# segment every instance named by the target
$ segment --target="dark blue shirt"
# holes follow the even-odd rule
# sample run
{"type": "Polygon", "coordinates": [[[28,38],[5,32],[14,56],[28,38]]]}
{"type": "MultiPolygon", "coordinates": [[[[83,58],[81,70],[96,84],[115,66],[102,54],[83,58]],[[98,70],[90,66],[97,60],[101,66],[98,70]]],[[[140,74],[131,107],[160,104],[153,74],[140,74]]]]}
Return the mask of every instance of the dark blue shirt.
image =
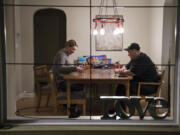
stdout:
{"type": "Polygon", "coordinates": [[[141,54],[134,59],[129,62],[126,66],[126,68],[135,74],[134,78],[133,79],[134,81],[149,82],[156,82],[158,81],[158,77],[155,65],[150,58],[151,57],[149,57],[144,53],[139,53],[141,54]]]}

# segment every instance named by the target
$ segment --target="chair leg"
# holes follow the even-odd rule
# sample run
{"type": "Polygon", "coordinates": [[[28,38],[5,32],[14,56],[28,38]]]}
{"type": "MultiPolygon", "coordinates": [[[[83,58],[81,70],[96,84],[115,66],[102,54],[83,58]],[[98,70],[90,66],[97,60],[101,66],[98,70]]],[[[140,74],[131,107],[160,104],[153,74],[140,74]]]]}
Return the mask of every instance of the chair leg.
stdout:
{"type": "Polygon", "coordinates": [[[83,103],[82,107],[83,105],[83,114],[85,117],[86,113],[86,103],[83,103]]]}
{"type": "Polygon", "coordinates": [[[48,95],[47,98],[46,107],[48,107],[49,99],[50,99],[50,95],[48,95]]]}
{"type": "Polygon", "coordinates": [[[58,104],[56,100],[57,99],[52,98],[55,100],[53,100],[54,104],[53,102],[54,106],[54,113],[57,114],[58,110],[58,104]]]}
{"type": "Polygon", "coordinates": [[[57,114],[58,110],[58,108],[56,104],[54,107],[54,113],[57,114]]]}
{"type": "Polygon", "coordinates": [[[38,100],[37,105],[36,112],[39,112],[39,109],[41,101],[41,95],[38,95],[38,100]]]}

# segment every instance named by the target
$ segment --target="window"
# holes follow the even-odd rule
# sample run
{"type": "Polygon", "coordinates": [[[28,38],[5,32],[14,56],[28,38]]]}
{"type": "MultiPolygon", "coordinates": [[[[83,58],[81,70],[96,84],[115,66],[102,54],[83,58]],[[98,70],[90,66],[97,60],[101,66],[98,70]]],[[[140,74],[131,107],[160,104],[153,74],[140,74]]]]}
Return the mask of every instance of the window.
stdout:
{"type": "MultiPolygon", "coordinates": [[[[2,103],[5,104],[3,111],[8,122],[23,120],[30,122],[31,119],[36,120],[43,119],[45,123],[49,120],[51,122],[58,118],[57,124],[62,124],[66,122],[69,124],[80,124],[119,125],[153,125],[176,125],[179,123],[178,118],[179,114],[178,109],[179,94],[178,92],[179,86],[178,82],[179,78],[179,65],[178,56],[179,50],[178,46],[179,40],[178,34],[179,30],[177,14],[177,1],[160,0],[154,1],[137,0],[132,3],[131,1],[121,1],[117,0],[116,6],[119,14],[122,14],[124,18],[124,27],[125,31],[121,38],[123,50],[96,50],[97,42],[96,36],[92,35],[95,24],[93,21],[94,17],[98,14],[100,1],[90,0],[79,0],[75,2],[71,0],[47,1],[38,0],[34,1],[16,0],[14,1],[3,1],[4,21],[4,26],[2,30],[1,42],[2,46],[1,51],[1,74],[2,84],[1,93],[8,99],[3,99],[2,103]],[[124,66],[130,61],[127,51],[123,51],[133,42],[139,43],[142,52],[146,53],[154,63],[158,71],[164,71],[163,81],[155,83],[161,83],[159,95],[163,98],[162,104],[165,109],[157,112],[151,112],[152,108],[142,117],[143,121],[141,121],[140,113],[137,109],[134,113],[132,105],[136,99],[126,92],[124,100],[130,105],[124,107],[124,111],[131,113],[126,117],[121,115],[114,117],[108,111],[110,118],[105,117],[106,111],[113,110],[116,102],[116,114],[120,108],[119,103],[120,98],[116,99],[116,93],[119,83],[124,83],[127,91],[131,78],[120,76],[115,76],[114,68],[118,63],[124,66]],[[53,58],[58,50],[65,46],[65,40],[75,39],[78,45],[77,51],[71,55],[71,59],[75,62],[75,65],[86,65],[86,70],[81,73],[74,72],[72,75],[79,78],[74,79],[67,75],[63,77],[70,86],[74,83],[83,83],[86,98],[77,102],[75,100],[72,104],[79,103],[78,108],[82,113],[80,117],[74,118],[69,118],[67,112],[71,112],[68,107],[71,107],[69,98],[61,104],[56,106],[58,110],[55,110],[55,104],[51,85],[48,93],[40,99],[37,95],[43,93],[38,93],[37,88],[34,66],[38,66],[47,65],[48,70],[51,70],[54,64],[53,58]],[[167,113],[166,117],[159,120],[157,114],[167,113]],[[47,11],[47,15],[40,15],[35,16],[38,11],[47,11]],[[53,10],[61,13],[60,15],[52,14],[53,10]],[[41,102],[40,107],[36,108],[39,100],[41,102]],[[34,52],[45,52],[41,54],[34,52]],[[90,65],[87,64],[89,58],[90,65]],[[106,101],[108,101],[108,106],[106,106],[106,101]],[[5,59],[5,65],[2,64],[5,59]],[[89,74],[89,78],[84,78],[88,76],[89,74]],[[107,100],[111,98],[111,101],[107,100]]],[[[106,13],[113,14],[113,2],[105,1],[106,13]]],[[[140,102],[143,109],[151,101],[142,99],[140,102]]],[[[109,38],[109,45],[114,44],[116,39],[109,38]]],[[[153,102],[156,98],[152,98],[153,102]]],[[[160,102],[156,103],[160,106],[160,102]]]]}

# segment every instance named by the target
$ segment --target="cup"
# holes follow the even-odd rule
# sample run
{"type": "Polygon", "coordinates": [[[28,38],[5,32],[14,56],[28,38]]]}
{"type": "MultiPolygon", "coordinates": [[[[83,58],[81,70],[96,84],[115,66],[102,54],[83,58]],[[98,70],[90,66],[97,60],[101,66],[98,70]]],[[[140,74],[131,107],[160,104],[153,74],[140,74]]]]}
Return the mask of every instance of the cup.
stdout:
{"type": "Polygon", "coordinates": [[[123,67],[122,63],[121,65],[120,63],[119,68],[122,69],[123,67]]]}
{"type": "Polygon", "coordinates": [[[118,69],[120,68],[115,68],[114,71],[116,77],[118,75],[120,70],[118,69]]]}

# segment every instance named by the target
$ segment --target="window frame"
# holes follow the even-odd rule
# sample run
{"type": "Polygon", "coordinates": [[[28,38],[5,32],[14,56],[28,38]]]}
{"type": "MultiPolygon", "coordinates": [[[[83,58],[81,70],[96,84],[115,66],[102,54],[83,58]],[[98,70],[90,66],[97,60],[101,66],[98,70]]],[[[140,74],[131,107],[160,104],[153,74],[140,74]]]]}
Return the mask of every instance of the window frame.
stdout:
{"type": "Polygon", "coordinates": [[[5,103],[6,103],[6,84],[5,79],[6,81],[6,74],[5,76],[6,71],[5,60],[5,39],[4,30],[5,32],[4,25],[4,14],[3,5],[3,1],[0,1],[0,30],[1,34],[0,39],[0,125],[3,125],[5,123],[7,115],[6,116],[7,112],[6,109],[7,111],[6,105],[2,104],[5,103]]]}
{"type": "MultiPolygon", "coordinates": [[[[3,1],[0,1],[0,26],[1,34],[0,41],[1,39],[0,46],[0,52],[1,50],[0,57],[0,87],[0,115],[0,124],[5,124],[26,125],[145,125],[149,126],[154,125],[167,126],[171,125],[175,126],[179,125],[179,112],[180,106],[179,108],[178,103],[180,103],[179,99],[179,95],[180,83],[179,85],[180,79],[180,33],[179,35],[180,29],[180,7],[178,6],[177,7],[177,12],[176,33],[176,44],[177,50],[176,48],[175,75],[175,79],[174,86],[175,84],[174,101],[175,103],[173,108],[174,110],[174,114],[173,120],[166,121],[160,120],[161,121],[156,120],[151,122],[150,121],[142,120],[144,121],[138,120],[136,121],[128,120],[120,122],[118,120],[114,121],[115,120],[109,121],[111,120],[105,121],[106,120],[101,121],[91,120],[79,120],[81,121],[67,120],[63,121],[63,120],[43,119],[44,120],[39,119],[31,120],[8,120],[7,117],[7,104],[6,79],[6,69],[5,40],[5,31],[6,31],[4,19],[4,10],[3,1]]],[[[91,14],[91,6],[89,6],[90,8],[90,12],[91,14]]],[[[178,5],[180,3],[178,0],[178,5]]],[[[90,25],[90,30],[92,29],[90,25]]],[[[91,38],[91,33],[90,35],[90,40],[91,38]]],[[[90,46],[91,44],[91,39],[90,41],[90,46]]],[[[91,15],[90,14],[90,19],[91,19],[91,15]]]]}

